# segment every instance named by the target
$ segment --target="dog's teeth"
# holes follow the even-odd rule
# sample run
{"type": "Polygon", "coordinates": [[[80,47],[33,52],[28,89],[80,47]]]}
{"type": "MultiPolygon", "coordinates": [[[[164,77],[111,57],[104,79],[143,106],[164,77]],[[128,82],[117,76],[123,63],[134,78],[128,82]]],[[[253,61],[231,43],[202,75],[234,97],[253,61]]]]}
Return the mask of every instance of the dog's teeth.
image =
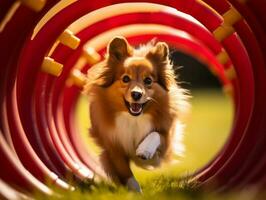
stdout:
{"type": "Polygon", "coordinates": [[[130,106],[131,110],[133,113],[137,113],[141,112],[142,108],[142,105],[137,103],[131,103],[130,106]]]}

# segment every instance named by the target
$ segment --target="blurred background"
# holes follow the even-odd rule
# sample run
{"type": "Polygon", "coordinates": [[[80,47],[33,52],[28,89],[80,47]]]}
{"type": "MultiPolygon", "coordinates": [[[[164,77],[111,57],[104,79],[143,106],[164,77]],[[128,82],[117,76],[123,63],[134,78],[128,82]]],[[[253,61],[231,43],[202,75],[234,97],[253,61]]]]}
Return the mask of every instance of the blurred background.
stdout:
{"type": "MultiPolygon", "coordinates": [[[[158,169],[150,171],[144,170],[137,167],[132,164],[132,167],[137,178],[142,184],[144,184],[151,179],[159,176],[174,177],[183,177],[193,173],[203,167],[214,158],[223,146],[229,136],[233,117],[233,106],[230,97],[224,93],[218,80],[209,70],[207,66],[189,55],[171,48],[171,53],[170,57],[172,61],[178,80],[183,88],[189,89],[190,94],[191,112],[185,122],[185,129],[184,142],[186,147],[186,151],[184,157],[178,159],[176,163],[172,164],[167,164],[158,169]]],[[[86,97],[81,96],[77,106],[76,118],[79,125],[82,136],[87,143],[88,150],[92,151],[96,156],[100,150],[95,145],[89,135],[88,129],[90,125],[89,116],[87,109],[87,102],[86,97]]]]}

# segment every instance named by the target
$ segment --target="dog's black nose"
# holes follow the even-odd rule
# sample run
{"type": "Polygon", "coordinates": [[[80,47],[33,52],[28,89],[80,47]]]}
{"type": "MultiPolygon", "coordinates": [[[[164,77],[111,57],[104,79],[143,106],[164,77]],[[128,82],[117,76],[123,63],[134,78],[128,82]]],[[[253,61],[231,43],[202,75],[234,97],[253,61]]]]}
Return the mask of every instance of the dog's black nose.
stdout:
{"type": "Polygon", "coordinates": [[[131,95],[134,100],[137,101],[142,97],[142,93],[133,91],[132,93],[131,91],[131,95]]]}

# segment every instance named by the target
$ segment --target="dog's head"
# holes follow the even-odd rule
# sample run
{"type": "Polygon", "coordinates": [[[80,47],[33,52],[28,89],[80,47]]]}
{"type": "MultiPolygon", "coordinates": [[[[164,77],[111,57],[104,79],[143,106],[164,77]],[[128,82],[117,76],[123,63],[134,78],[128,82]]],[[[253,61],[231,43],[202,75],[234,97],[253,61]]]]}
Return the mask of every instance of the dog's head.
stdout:
{"type": "Polygon", "coordinates": [[[130,46],[125,38],[121,37],[115,37],[109,44],[107,50],[107,59],[102,72],[98,78],[98,85],[101,87],[108,88],[111,92],[111,101],[118,106],[116,106],[119,111],[123,111],[127,110],[131,115],[137,116],[146,111],[151,103],[156,103],[156,96],[163,96],[169,90],[171,85],[175,80],[168,59],[169,51],[167,44],[163,42],[159,42],[155,45],[151,45],[143,46],[139,51],[130,46]]]}

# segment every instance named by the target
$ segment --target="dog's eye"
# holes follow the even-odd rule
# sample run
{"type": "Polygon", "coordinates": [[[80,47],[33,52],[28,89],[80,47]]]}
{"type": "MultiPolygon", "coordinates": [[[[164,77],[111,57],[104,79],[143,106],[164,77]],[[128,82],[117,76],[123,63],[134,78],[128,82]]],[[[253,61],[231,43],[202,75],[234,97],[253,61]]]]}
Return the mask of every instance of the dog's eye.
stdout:
{"type": "Polygon", "coordinates": [[[128,75],[124,75],[126,76],[123,76],[122,80],[124,83],[128,83],[130,81],[130,77],[128,75]]]}
{"type": "Polygon", "coordinates": [[[144,80],[144,84],[149,86],[150,85],[152,84],[152,79],[150,77],[146,77],[144,80]]]}

